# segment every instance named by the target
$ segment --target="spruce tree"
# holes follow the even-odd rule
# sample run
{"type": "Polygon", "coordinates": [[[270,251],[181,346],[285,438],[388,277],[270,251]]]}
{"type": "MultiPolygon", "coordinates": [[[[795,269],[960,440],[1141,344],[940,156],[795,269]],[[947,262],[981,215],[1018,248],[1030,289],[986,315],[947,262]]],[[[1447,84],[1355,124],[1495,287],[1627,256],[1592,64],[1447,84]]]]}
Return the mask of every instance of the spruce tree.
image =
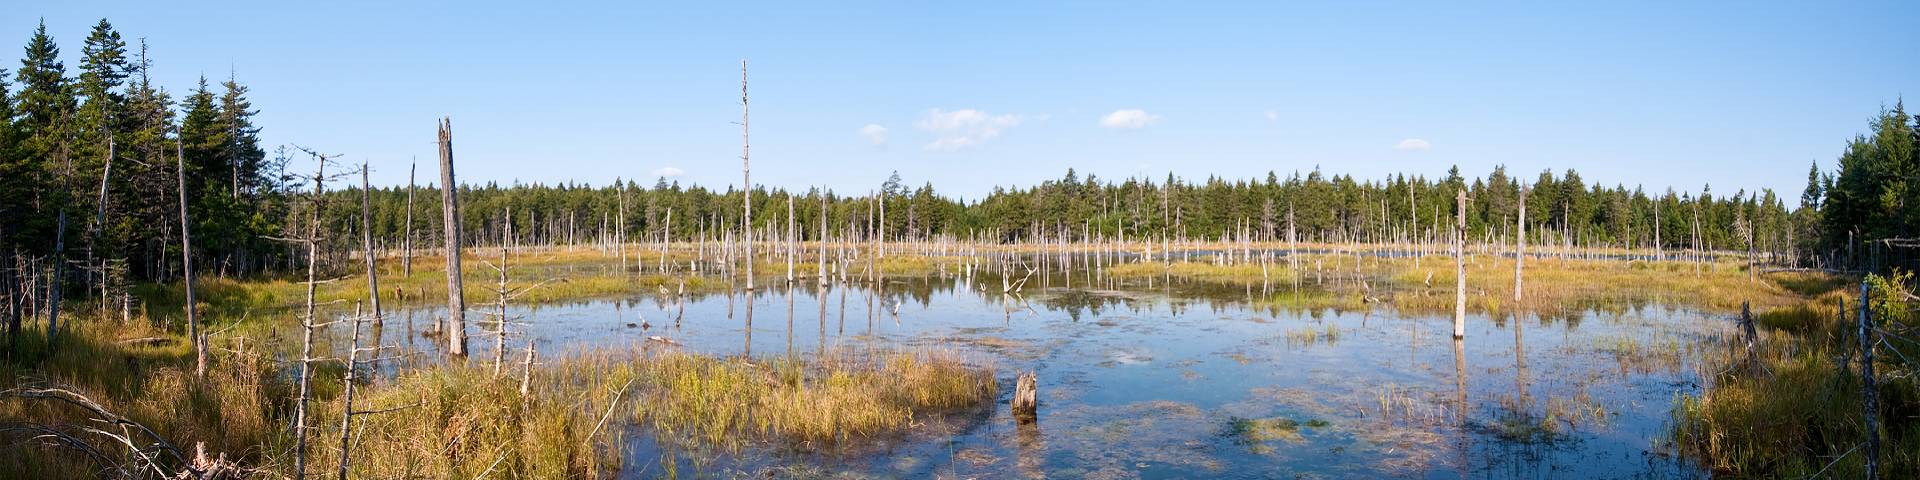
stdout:
{"type": "Polygon", "coordinates": [[[254,192],[266,181],[261,178],[265,152],[261,147],[258,135],[260,129],[254,125],[253,117],[257,113],[247,96],[250,89],[231,76],[222,85],[224,91],[220,98],[218,110],[220,124],[226,128],[223,156],[229,163],[230,173],[230,196],[242,197],[254,192]]]}

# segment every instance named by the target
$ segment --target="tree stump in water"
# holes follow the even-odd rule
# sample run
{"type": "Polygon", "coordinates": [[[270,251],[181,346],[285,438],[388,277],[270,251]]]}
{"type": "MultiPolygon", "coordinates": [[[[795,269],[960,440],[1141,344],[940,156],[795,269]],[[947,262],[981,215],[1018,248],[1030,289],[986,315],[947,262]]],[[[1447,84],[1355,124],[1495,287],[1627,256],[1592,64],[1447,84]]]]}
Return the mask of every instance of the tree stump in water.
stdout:
{"type": "Polygon", "coordinates": [[[1032,422],[1037,419],[1037,380],[1034,372],[1028,371],[1019,374],[1016,379],[1016,386],[1011,405],[1012,412],[1019,422],[1032,422]]]}

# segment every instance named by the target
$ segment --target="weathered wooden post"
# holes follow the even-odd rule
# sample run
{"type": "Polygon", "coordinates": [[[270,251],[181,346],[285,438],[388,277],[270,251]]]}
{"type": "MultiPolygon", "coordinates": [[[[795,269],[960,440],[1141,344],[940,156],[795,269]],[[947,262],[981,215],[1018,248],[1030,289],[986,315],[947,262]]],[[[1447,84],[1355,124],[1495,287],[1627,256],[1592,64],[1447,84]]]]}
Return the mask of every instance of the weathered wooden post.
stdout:
{"type": "Polygon", "coordinates": [[[1029,423],[1037,420],[1037,380],[1036,373],[1032,371],[1019,373],[1016,379],[1016,387],[1014,395],[1011,401],[1011,411],[1020,423],[1029,423]]]}
{"type": "Polygon", "coordinates": [[[1878,467],[1879,437],[1877,425],[1877,392],[1875,384],[1873,350],[1873,330],[1870,324],[1869,301],[1869,284],[1863,280],[1861,284],[1858,318],[1858,340],[1861,351],[1861,366],[1864,426],[1866,430],[1866,440],[1865,463],[1868,479],[1878,479],[1878,467]]]}
{"type": "Polygon", "coordinates": [[[462,231],[452,152],[450,119],[443,118],[439,124],[438,140],[441,169],[441,186],[443,201],[443,215],[448,306],[446,321],[448,354],[455,356],[466,356],[465,307],[463,295],[461,260],[460,256],[462,231]]]}
{"type": "Polygon", "coordinates": [[[1466,194],[1464,189],[1457,191],[1456,200],[1456,226],[1454,234],[1454,253],[1457,271],[1455,312],[1453,318],[1453,336],[1457,339],[1463,338],[1465,333],[1466,299],[1465,287],[1466,277],[1464,255],[1464,244],[1466,204],[1466,194]]]}

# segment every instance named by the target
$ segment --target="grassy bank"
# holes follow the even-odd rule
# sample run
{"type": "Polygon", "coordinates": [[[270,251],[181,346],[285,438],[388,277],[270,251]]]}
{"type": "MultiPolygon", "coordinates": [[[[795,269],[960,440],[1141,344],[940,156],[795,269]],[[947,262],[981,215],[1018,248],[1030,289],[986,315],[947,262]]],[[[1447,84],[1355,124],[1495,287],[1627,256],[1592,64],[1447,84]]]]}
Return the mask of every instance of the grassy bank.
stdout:
{"type": "MultiPolygon", "coordinates": [[[[354,417],[351,457],[352,476],[367,478],[596,478],[627,466],[652,464],[659,460],[621,458],[620,433],[638,426],[695,455],[763,445],[819,449],[861,444],[911,429],[924,419],[991,406],[996,394],[993,370],[944,351],[842,352],[818,361],[718,358],[666,350],[607,352],[548,361],[532,369],[526,395],[521,394],[522,371],[515,369],[496,378],[487,366],[458,363],[422,367],[359,385],[355,410],[384,412],[354,417]]],[[[206,379],[193,377],[191,352],[183,338],[144,327],[83,319],[51,345],[38,330],[22,335],[15,354],[0,362],[0,440],[0,478],[91,478],[132,463],[126,445],[86,429],[103,416],[65,401],[26,395],[51,386],[91,400],[105,411],[145,427],[190,458],[195,446],[269,476],[290,475],[295,461],[292,421],[295,365],[258,353],[273,350],[220,342],[206,379]]],[[[341,368],[333,362],[317,369],[308,427],[307,470],[311,475],[334,472],[339,463],[341,368]]],[[[146,448],[164,469],[177,472],[183,463],[162,449],[146,448]]]]}
{"type": "MultiPolygon", "coordinates": [[[[1841,282],[1786,282],[1812,296],[1805,302],[1768,309],[1755,314],[1763,334],[1750,361],[1742,339],[1729,339],[1725,355],[1709,359],[1711,375],[1702,393],[1677,399],[1671,442],[1681,452],[1698,459],[1714,471],[1736,477],[1793,478],[1797,477],[1864,478],[1866,432],[1858,340],[1858,286],[1841,282]]],[[[1912,378],[1913,366],[1906,361],[1920,346],[1907,338],[1915,306],[1901,293],[1913,290],[1911,276],[1892,280],[1875,277],[1868,281],[1875,285],[1871,310],[1875,328],[1887,332],[1876,349],[1875,361],[1880,473],[1883,478],[1920,478],[1920,399],[1920,386],[1912,378]]]]}

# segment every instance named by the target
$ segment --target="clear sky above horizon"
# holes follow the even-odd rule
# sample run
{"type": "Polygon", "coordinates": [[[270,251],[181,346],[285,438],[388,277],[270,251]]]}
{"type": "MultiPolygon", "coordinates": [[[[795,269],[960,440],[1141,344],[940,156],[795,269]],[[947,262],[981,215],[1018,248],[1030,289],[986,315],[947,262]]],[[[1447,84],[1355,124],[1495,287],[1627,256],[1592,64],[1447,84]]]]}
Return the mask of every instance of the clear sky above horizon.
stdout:
{"type": "Polygon", "coordinates": [[[609,183],[616,176],[651,184],[660,175],[721,189],[740,183],[739,61],[749,63],[754,183],[792,188],[824,185],[848,193],[874,189],[895,169],[911,185],[931,182],[943,193],[977,199],[997,185],[1029,185],[1075,171],[1115,179],[1133,175],[1248,178],[1314,169],[1372,180],[1397,172],[1439,177],[1453,164],[1477,177],[1502,164],[1528,179],[1543,169],[1577,169],[1588,182],[1693,191],[1709,183],[1717,194],[1771,187],[1785,199],[1798,198],[1810,161],[1827,168],[1877,111],[1920,89],[1920,2],[1595,2],[1446,3],[956,2],[838,2],[819,7],[790,2],[619,3],[550,5],[545,2],[120,3],[75,1],[15,4],[0,24],[0,68],[17,69],[21,48],[43,17],[72,74],[88,29],[104,16],[134,45],[147,38],[157,80],[178,96],[203,75],[219,81],[231,72],[251,88],[264,143],[304,145],[373,163],[375,183],[404,184],[410,159],[423,160],[422,184],[432,180],[434,119],[451,116],[461,181],[609,183]]]}

